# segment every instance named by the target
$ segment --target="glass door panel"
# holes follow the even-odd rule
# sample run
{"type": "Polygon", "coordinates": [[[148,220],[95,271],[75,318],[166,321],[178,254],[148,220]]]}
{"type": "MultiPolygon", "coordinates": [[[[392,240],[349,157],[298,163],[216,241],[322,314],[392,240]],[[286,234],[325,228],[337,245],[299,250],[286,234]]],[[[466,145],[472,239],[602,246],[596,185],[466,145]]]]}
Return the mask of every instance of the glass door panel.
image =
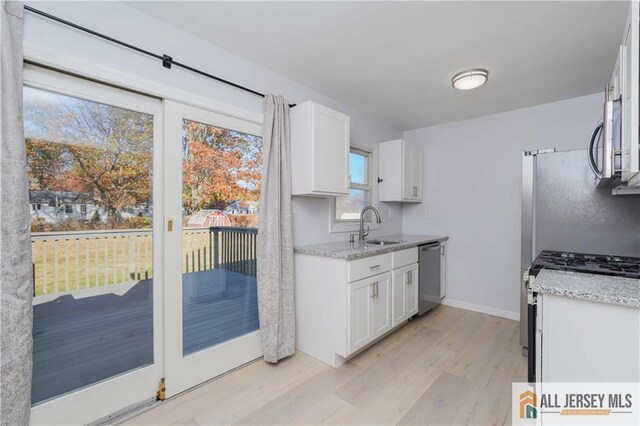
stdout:
{"type": "Polygon", "coordinates": [[[173,212],[170,220],[182,225],[169,235],[172,252],[167,260],[172,265],[167,269],[178,272],[167,277],[169,297],[173,302],[167,304],[167,393],[171,395],[223,373],[260,356],[256,277],[256,260],[258,205],[262,164],[262,143],[260,126],[188,106],[167,101],[165,106],[167,173],[172,174],[166,198],[166,210],[173,212]]]}
{"type": "Polygon", "coordinates": [[[262,160],[262,141],[260,137],[189,120],[183,120],[182,160],[183,262],[182,272],[183,338],[183,355],[187,355],[249,333],[259,329],[258,320],[256,274],[256,256],[258,205],[262,160]]]}
{"type": "Polygon", "coordinates": [[[100,396],[102,384],[121,376],[121,385],[132,379],[140,385],[123,390],[120,396],[128,405],[150,397],[160,377],[160,367],[156,363],[158,313],[154,302],[159,300],[154,273],[154,178],[155,155],[154,142],[158,138],[160,102],[116,89],[41,69],[27,68],[25,76],[28,85],[24,89],[24,124],[28,171],[34,277],[33,312],[33,365],[32,404],[46,414],[41,417],[53,422],[52,413],[70,416],[59,408],[62,400],[84,405],[74,413],[79,417],[56,417],[61,421],[83,422],[95,420],[102,410],[90,408],[98,404],[104,407],[104,414],[111,414],[108,404],[84,395],[100,396]]]}

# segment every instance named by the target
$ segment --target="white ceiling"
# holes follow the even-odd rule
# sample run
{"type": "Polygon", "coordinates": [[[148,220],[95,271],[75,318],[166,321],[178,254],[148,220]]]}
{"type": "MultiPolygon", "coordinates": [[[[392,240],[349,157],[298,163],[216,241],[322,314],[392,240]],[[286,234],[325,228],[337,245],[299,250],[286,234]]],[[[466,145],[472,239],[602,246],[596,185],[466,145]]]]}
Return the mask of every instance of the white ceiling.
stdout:
{"type": "Polygon", "coordinates": [[[326,2],[154,2],[127,3],[161,20],[326,94],[372,116],[386,121],[399,129],[406,130],[575,97],[602,91],[610,76],[620,43],[628,5],[624,2],[326,2]],[[463,92],[452,89],[450,79],[457,72],[474,67],[487,68],[490,73],[489,83],[479,89],[463,92]]]}

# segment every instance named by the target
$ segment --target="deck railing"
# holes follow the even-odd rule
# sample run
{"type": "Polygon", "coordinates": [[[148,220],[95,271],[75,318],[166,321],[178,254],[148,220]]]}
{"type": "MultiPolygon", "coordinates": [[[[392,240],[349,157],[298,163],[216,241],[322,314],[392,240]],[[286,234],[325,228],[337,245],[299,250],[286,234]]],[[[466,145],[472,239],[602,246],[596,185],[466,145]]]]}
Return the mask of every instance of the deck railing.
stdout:
{"type": "MultiPolygon", "coordinates": [[[[127,230],[81,231],[33,233],[31,237],[33,256],[34,280],[34,296],[53,294],[102,286],[132,282],[153,278],[152,229],[132,229],[127,230]]],[[[221,268],[256,277],[257,228],[221,227],[209,228],[184,228],[182,232],[182,273],[189,273],[221,268]]]]}

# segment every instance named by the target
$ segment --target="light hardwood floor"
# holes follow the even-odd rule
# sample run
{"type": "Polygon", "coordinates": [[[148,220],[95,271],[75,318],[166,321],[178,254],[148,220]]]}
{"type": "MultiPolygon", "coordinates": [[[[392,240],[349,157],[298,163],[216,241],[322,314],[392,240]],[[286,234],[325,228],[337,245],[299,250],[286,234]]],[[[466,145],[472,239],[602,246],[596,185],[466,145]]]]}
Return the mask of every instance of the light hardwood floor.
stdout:
{"type": "Polygon", "coordinates": [[[301,352],[275,365],[258,361],[195,389],[164,402],[125,423],[133,425],[193,425],[238,424],[250,425],[317,424],[403,425],[452,424],[499,425],[511,423],[511,382],[526,380],[526,359],[521,356],[518,322],[446,306],[439,306],[428,314],[407,324],[337,369],[328,366],[301,352]]]}

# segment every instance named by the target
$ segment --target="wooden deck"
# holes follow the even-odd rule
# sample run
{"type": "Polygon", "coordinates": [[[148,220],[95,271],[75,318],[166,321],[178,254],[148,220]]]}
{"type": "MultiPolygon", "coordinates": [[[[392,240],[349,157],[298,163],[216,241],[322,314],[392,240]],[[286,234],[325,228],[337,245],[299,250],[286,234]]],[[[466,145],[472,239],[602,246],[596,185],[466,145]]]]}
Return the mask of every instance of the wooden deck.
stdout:
{"type": "MultiPolygon", "coordinates": [[[[32,399],[34,404],[146,365],[153,363],[152,280],[144,280],[139,282],[123,295],[107,294],[77,299],[70,295],[63,295],[51,301],[34,306],[34,357],[32,399]]],[[[183,274],[183,353],[189,354],[245,334],[258,329],[257,291],[255,277],[221,269],[183,274]]]]}

